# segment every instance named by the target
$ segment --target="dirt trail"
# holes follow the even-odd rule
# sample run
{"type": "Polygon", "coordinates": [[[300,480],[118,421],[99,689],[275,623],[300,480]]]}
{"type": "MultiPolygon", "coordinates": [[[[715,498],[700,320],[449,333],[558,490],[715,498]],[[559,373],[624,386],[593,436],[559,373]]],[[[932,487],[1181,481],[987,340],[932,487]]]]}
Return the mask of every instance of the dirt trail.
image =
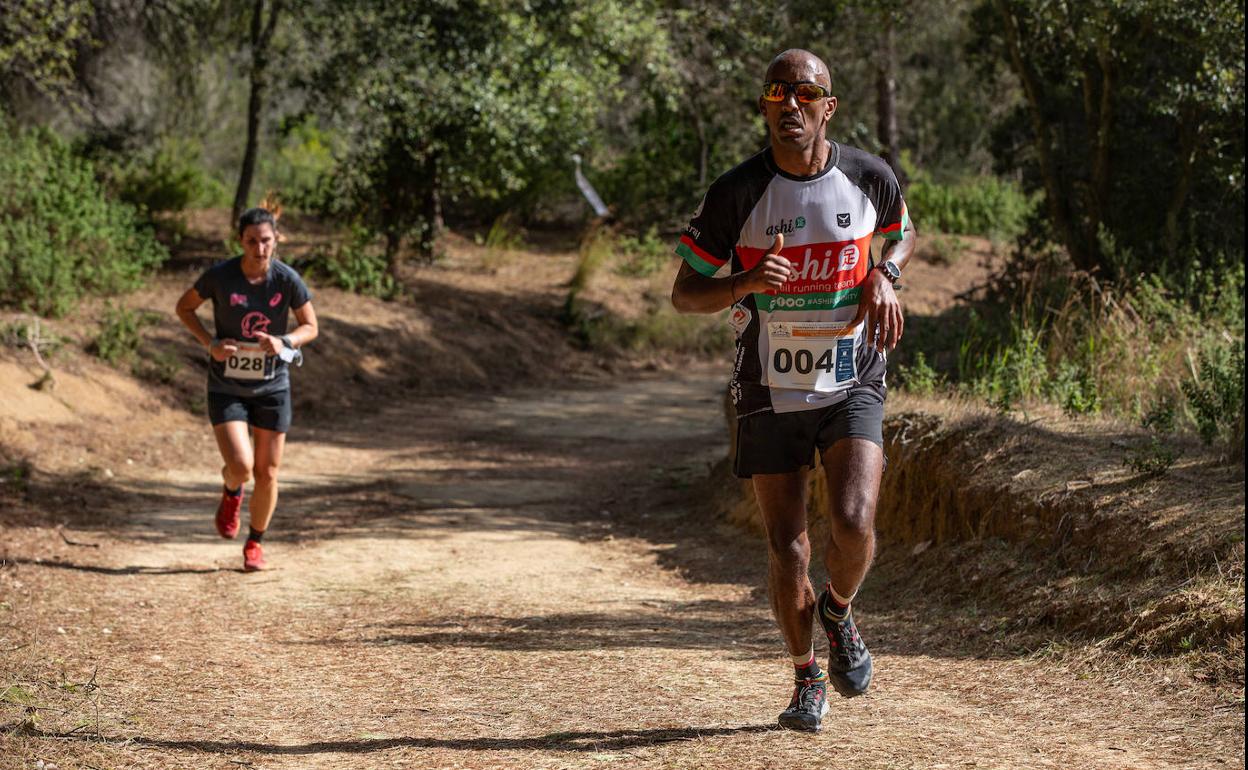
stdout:
{"type": "MultiPolygon", "coordinates": [[[[609,388],[521,392],[477,399],[439,399],[385,408],[348,428],[296,428],[289,446],[283,494],[268,551],[273,571],[241,575],[240,544],[213,535],[210,514],[218,478],[212,465],[118,476],[136,501],[131,521],[111,536],[91,532],[99,549],[33,539],[16,544],[7,612],[38,614],[38,627],[28,638],[4,640],[6,655],[43,662],[49,678],[99,685],[64,714],[44,711],[34,726],[0,735],[0,767],[33,767],[39,758],[67,768],[603,767],[785,768],[810,765],[873,768],[1148,768],[1244,766],[1238,713],[1214,712],[1156,688],[1089,678],[1044,661],[969,650],[962,656],[926,654],[920,628],[889,614],[885,596],[862,604],[860,622],[877,655],[878,679],[869,697],[835,704],[825,733],[814,737],[771,730],[786,700],[789,669],[760,590],[763,548],[694,509],[687,486],[725,451],[719,397],[724,372],[698,370],[609,388]]],[[[3,723],[21,715],[4,706],[3,723]]]]}

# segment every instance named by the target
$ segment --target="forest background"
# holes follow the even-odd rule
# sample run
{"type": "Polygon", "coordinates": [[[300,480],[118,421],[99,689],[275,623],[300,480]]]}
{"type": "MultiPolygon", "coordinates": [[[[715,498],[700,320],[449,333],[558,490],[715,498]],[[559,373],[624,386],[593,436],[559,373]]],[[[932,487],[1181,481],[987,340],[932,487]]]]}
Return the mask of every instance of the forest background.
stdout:
{"type": "MultiPolygon", "coordinates": [[[[376,0],[0,0],[0,305],[48,317],[66,313],[86,294],[110,295],[138,287],[185,233],[184,211],[209,207],[245,208],[272,190],[291,209],[330,223],[343,237],[299,266],[319,280],[386,297],[402,297],[404,273],[437,262],[447,228],[505,249],[544,229],[580,233],[585,274],[609,262],[635,273],[671,270],[673,240],[709,182],[766,143],[755,103],[767,61],[780,49],[806,47],[828,61],[839,106],[830,137],[883,155],[897,171],[918,230],[947,264],[967,257],[963,236],[989,238],[1000,258],[990,281],[949,312],[909,327],[897,370],[902,386],[919,392],[956,391],[1007,410],[1045,399],[1073,414],[1108,412],[1143,424],[1154,440],[1130,460],[1141,470],[1162,473],[1176,460],[1167,436],[1194,431],[1232,463],[1244,460],[1244,6],[1242,2],[974,0],[912,4],[884,1],[759,4],[689,0],[440,1],[397,3],[376,0]],[[578,166],[612,208],[606,221],[593,217],[573,182],[578,166]]],[[[589,344],[723,346],[723,336],[679,333],[680,319],[656,302],[647,334],[606,334],[569,298],[566,322],[589,344]]],[[[143,321],[119,307],[103,323],[95,349],[106,358],[136,339],[143,321]]]]}

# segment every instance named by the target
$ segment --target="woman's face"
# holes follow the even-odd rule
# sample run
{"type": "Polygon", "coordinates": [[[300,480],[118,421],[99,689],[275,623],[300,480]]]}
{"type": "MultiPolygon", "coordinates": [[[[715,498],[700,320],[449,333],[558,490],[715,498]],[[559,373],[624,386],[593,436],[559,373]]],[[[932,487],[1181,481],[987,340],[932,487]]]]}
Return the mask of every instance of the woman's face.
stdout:
{"type": "Polygon", "coordinates": [[[274,255],[277,243],[276,233],[272,225],[268,223],[262,223],[247,226],[243,232],[241,239],[245,260],[264,262],[268,260],[274,255]]]}

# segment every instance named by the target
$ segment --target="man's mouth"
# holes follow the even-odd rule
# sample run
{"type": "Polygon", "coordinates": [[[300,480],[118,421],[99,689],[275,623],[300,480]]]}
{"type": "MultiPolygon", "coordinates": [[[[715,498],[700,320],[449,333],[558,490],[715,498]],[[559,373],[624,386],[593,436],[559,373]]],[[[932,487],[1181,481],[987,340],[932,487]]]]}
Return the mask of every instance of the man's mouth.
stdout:
{"type": "Polygon", "coordinates": [[[779,125],[780,131],[801,131],[803,127],[800,121],[792,118],[781,119],[779,125]]]}

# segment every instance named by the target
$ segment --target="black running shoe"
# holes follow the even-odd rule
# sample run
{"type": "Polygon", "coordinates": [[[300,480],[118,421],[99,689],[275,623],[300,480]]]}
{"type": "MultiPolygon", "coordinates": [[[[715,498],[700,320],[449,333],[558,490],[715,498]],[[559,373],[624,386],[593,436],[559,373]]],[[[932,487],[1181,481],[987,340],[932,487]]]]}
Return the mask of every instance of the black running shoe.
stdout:
{"type": "Polygon", "coordinates": [[[829,709],[827,698],[828,675],[822,672],[818,677],[807,679],[797,679],[791,701],[787,709],[779,715],[779,726],[792,730],[814,732],[820,731],[822,719],[829,709]]]}
{"type": "Polygon", "coordinates": [[[829,595],[825,590],[817,603],[817,614],[829,640],[830,654],[827,674],[836,691],[844,697],[852,697],[863,694],[869,687],[873,674],[872,658],[861,638],[854,622],[851,610],[843,620],[838,621],[824,614],[829,595]]]}

